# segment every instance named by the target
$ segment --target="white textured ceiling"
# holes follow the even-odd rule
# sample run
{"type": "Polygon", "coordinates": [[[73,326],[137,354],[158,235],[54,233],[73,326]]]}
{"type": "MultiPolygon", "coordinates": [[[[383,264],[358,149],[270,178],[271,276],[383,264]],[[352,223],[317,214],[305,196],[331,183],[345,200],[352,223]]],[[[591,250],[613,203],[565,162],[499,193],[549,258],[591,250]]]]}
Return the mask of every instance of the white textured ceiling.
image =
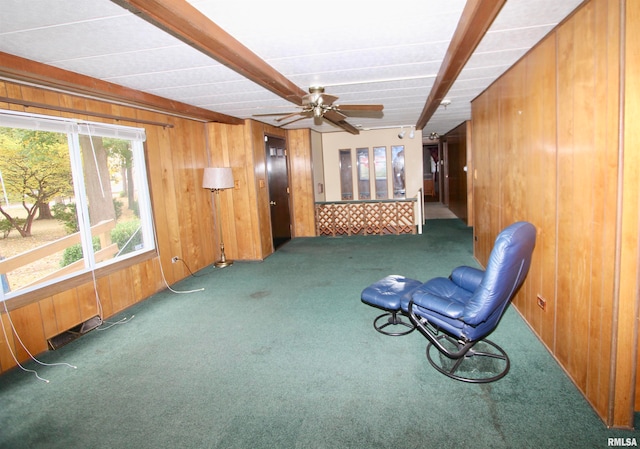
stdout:
{"type": "MultiPolygon", "coordinates": [[[[465,4],[465,0],[400,0],[366,3],[348,0],[327,0],[320,2],[285,0],[189,0],[194,6],[286,77],[304,90],[313,85],[325,86],[327,93],[338,96],[341,104],[384,104],[383,118],[352,117],[347,121],[361,129],[415,125],[423,109],[465,4]]],[[[240,118],[254,118],[276,125],[275,117],[252,117],[257,114],[296,111],[295,106],[108,0],[0,0],[0,51],[240,118]]],[[[487,34],[447,95],[452,104],[438,110],[424,128],[424,133],[436,132],[442,135],[470,117],[470,102],[556,25],[580,4],[582,0],[508,0],[487,34]]],[[[341,131],[331,124],[316,126],[311,118],[294,122],[289,127],[310,127],[322,132],[341,131]]]]}

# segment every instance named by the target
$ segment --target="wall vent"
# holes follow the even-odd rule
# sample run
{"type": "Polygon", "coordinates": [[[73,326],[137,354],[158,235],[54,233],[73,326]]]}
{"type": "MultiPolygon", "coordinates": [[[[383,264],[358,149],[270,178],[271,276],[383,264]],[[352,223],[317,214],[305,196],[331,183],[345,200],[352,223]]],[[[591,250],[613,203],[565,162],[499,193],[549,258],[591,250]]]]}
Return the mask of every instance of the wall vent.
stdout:
{"type": "Polygon", "coordinates": [[[101,325],[102,321],[99,316],[95,316],[82,323],[60,334],[48,339],[48,342],[50,349],[55,350],[71,342],[101,325]]]}

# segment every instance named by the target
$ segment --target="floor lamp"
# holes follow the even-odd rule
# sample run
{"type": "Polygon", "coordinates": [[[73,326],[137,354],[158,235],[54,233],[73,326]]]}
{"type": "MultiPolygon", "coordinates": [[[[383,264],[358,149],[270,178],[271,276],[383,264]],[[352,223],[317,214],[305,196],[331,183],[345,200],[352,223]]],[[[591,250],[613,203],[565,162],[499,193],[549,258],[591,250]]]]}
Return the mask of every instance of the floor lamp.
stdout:
{"type": "Polygon", "coordinates": [[[219,194],[221,190],[234,187],[234,183],[232,169],[228,167],[210,167],[204,169],[203,182],[202,186],[207,189],[216,194],[214,200],[216,204],[216,211],[220,236],[220,250],[221,256],[220,260],[214,263],[214,267],[221,268],[233,265],[233,260],[227,260],[225,256],[221,222],[220,205],[220,199],[219,194]]]}

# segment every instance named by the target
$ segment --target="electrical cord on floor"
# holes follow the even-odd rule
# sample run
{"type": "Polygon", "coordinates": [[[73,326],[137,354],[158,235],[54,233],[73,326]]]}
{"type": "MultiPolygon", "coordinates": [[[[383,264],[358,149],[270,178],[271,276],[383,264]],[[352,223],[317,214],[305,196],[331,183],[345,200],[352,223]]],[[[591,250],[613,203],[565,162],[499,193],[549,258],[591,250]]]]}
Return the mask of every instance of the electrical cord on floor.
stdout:
{"type": "MultiPolygon", "coordinates": [[[[4,306],[4,311],[13,334],[20,345],[28,355],[30,359],[42,366],[66,366],[77,370],[77,366],[65,362],[55,363],[46,363],[39,360],[28,350],[18,334],[11,317],[5,301],[2,301],[4,306]]],[[[0,326],[6,343],[10,353],[14,361],[19,368],[26,372],[33,373],[37,379],[46,383],[50,382],[49,380],[41,377],[36,370],[30,369],[25,367],[20,363],[9,342],[9,339],[2,319],[0,316],[0,326]]]]}
{"type": "MultiPolygon", "coordinates": [[[[181,294],[193,293],[202,291],[206,290],[203,288],[196,289],[185,291],[181,291],[173,289],[168,283],[165,276],[163,266],[162,268],[162,264],[160,261],[159,266],[161,273],[162,278],[168,290],[174,293],[181,294]]],[[[180,258],[176,258],[176,261],[181,260],[180,258]]]]}
{"type": "Polygon", "coordinates": [[[182,258],[176,257],[175,259],[176,263],[178,261],[182,262],[192,277],[200,277],[205,275],[203,274],[199,274],[201,275],[194,274],[188,265],[182,258]]]}
{"type": "Polygon", "coordinates": [[[102,323],[99,328],[98,326],[95,331],[102,331],[107,330],[117,325],[126,324],[128,324],[134,317],[135,319],[135,315],[133,315],[129,318],[125,317],[115,322],[106,321],[102,321],[102,323]]]}

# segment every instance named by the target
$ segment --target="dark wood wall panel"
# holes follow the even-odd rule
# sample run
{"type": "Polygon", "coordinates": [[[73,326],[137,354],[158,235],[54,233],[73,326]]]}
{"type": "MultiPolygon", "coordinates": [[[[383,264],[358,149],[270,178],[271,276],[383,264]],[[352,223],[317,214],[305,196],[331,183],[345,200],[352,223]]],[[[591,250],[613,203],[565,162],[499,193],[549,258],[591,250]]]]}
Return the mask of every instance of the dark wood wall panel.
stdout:
{"type": "Polygon", "coordinates": [[[487,253],[487,236],[491,228],[488,218],[490,192],[488,191],[487,176],[490,169],[489,159],[490,155],[488,139],[490,135],[489,108],[489,98],[492,92],[491,88],[472,103],[472,126],[474,130],[471,147],[472,163],[470,169],[472,173],[473,207],[473,216],[469,218],[473,223],[473,237],[474,255],[484,267],[488,259],[483,259],[487,253]],[[483,174],[479,178],[478,173],[483,174]]]}
{"type": "MultiPolygon", "coordinates": [[[[620,67],[624,67],[624,59],[620,57],[620,1],[593,0],[588,2],[473,102],[473,179],[475,254],[481,263],[486,264],[492,241],[500,230],[514,221],[529,220],[538,228],[538,238],[529,278],[514,300],[515,306],[607,424],[624,427],[633,425],[631,392],[636,388],[632,381],[638,361],[634,347],[637,340],[637,324],[632,317],[637,313],[637,275],[624,275],[638,272],[638,173],[632,167],[638,157],[627,137],[622,143],[618,138],[621,122],[619,95],[620,67]],[[630,241],[618,255],[617,240],[622,237],[630,241]],[[618,200],[630,197],[630,203],[619,209],[618,200]],[[538,306],[538,296],[546,301],[545,310],[538,306]],[[617,173],[624,159],[624,179],[617,173]],[[617,281],[622,289],[616,292],[617,281]]],[[[640,26],[640,19],[627,13],[627,29],[640,26]]],[[[626,106],[638,104],[639,96],[626,93],[626,106]]],[[[626,68],[626,78],[636,80],[638,71],[626,68]]]]}
{"type": "Polygon", "coordinates": [[[537,298],[538,293],[547,303],[544,312],[533,300],[523,301],[519,305],[547,346],[553,346],[555,315],[555,294],[554,281],[556,273],[555,255],[556,251],[556,153],[551,150],[556,144],[556,106],[555,101],[556,83],[555,74],[556,70],[555,39],[547,39],[529,54],[523,62],[526,66],[525,72],[523,113],[526,117],[523,145],[526,150],[526,173],[532,173],[526,177],[527,205],[527,213],[535,223],[539,223],[536,248],[527,286],[526,298],[537,298]]]}

